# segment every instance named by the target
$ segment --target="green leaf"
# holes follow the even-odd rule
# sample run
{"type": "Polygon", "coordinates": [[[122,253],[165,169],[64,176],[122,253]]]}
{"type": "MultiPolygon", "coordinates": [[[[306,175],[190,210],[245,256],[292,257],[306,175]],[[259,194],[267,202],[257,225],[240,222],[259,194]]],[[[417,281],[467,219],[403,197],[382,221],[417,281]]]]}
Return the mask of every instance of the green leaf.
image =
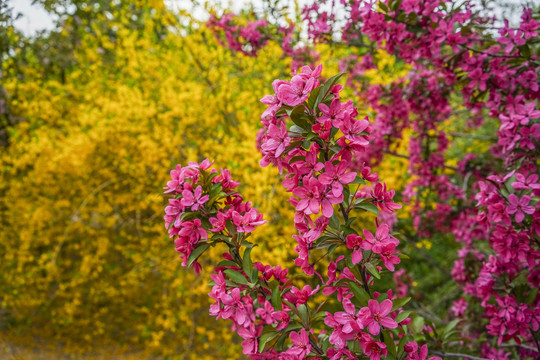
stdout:
{"type": "Polygon", "coordinates": [[[402,321],[406,319],[410,315],[412,311],[403,311],[396,316],[395,320],[398,324],[402,321]]]}
{"type": "Polygon", "coordinates": [[[343,232],[345,236],[353,234],[355,234],[357,235],[355,231],[351,228],[345,225],[341,225],[340,230],[343,231],[343,232]]]}
{"type": "Polygon", "coordinates": [[[358,209],[362,209],[373,213],[378,216],[379,214],[379,210],[374,204],[368,203],[363,203],[353,206],[358,209]]]}
{"type": "Polygon", "coordinates": [[[449,336],[451,336],[451,334],[450,334],[452,331],[457,325],[461,320],[462,319],[455,319],[446,325],[446,326],[444,330],[443,335],[445,339],[449,336]]]}
{"type": "Polygon", "coordinates": [[[188,258],[187,265],[188,267],[191,266],[194,261],[198,259],[198,258],[204,251],[210,247],[210,245],[209,243],[205,243],[197,247],[193,250],[188,258]]]}
{"type": "Polygon", "coordinates": [[[195,211],[193,212],[187,212],[183,214],[180,216],[180,220],[187,220],[195,218],[199,216],[200,214],[200,212],[199,211],[195,211]]]}
{"type": "Polygon", "coordinates": [[[349,184],[366,184],[365,180],[360,176],[356,176],[356,178],[349,184]]]}
{"type": "Polygon", "coordinates": [[[320,91],[314,104],[314,108],[318,108],[318,105],[324,101],[324,99],[331,89],[336,83],[344,74],[345,73],[340,73],[328,79],[320,91]]]}
{"type": "Polygon", "coordinates": [[[275,311],[281,311],[282,309],[282,304],[279,286],[279,283],[276,283],[272,290],[271,301],[272,306],[274,307],[275,311]]]}
{"type": "Polygon", "coordinates": [[[335,211],[331,217],[330,216],[329,223],[330,227],[336,230],[339,230],[340,228],[340,224],[339,219],[336,212],[335,211]]]}
{"type": "Polygon", "coordinates": [[[253,271],[253,265],[250,254],[252,249],[253,248],[246,248],[243,255],[243,269],[245,273],[249,276],[250,276],[250,280],[253,281],[253,278],[251,278],[253,271]]]}
{"type": "Polygon", "coordinates": [[[375,277],[375,278],[380,279],[381,279],[380,275],[376,267],[371,263],[366,263],[365,266],[369,273],[375,277]]]}
{"type": "Polygon", "coordinates": [[[317,88],[313,89],[307,101],[307,102],[309,109],[314,110],[315,110],[315,113],[317,113],[318,109],[314,109],[314,107],[320,91],[321,91],[322,86],[318,86],[317,88]]]}
{"type": "Polygon", "coordinates": [[[332,255],[335,250],[340,244],[333,244],[329,246],[328,250],[328,254],[331,255],[332,255]]]}
{"type": "Polygon", "coordinates": [[[382,332],[384,340],[385,345],[386,344],[388,352],[393,356],[395,357],[397,354],[395,343],[390,334],[387,330],[383,330],[380,332],[382,332]]]}
{"type": "Polygon", "coordinates": [[[247,285],[248,283],[247,278],[246,280],[245,276],[238,272],[230,269],[226,269],[224,272],[229,278],[230,279],[235,282],[240,284],[247,285]]]}
{"type": "Polygon", "coordinates": [[[526,298],[526,301],[524,301],[528,304],[531,304],[536,298],[536,296],[539,290],[538,288],[533,288],[526,298]]]}
{"type": "Polygon", "coordinates": [[[395,299],[391,302],[393,302],[392,310],[390,311],[395,311],[400,308],[407,304],[411,299],[411,297],[407,297],[405,298],[401,298],[395,299]]]}
{"type": "Polygon", "coordinates": [[[357,284],[353,282],[349,282],[349,286],[355,297],[359,302],[360,306],[364,307],[368,305],[368,301],[370,300],[370,296],[369,295],[362,287],[357,284]]]}
{"type": "Polygon", "coordinates": [[[272,328],[270,326],[268,330],[266,330],[267,328],[265,325],[265,329],[261,335],[259,342],[259,353],[263,352],[267,343],[271,342],[273,340],[277,340],[277,337],[281,334],[272,328]]]}
{"type": "Polygon", "coordinates": [[[311,131],[311,125],[309,124],[307,115],[305,113],[305,106],[303,105],[298,105],[294,107],[295,108],[291,111],[290,116],[291,120],[298,126],[303,129],[309,131],[311,131]]]}
{"type": "Polygon", "coordinates": [[[339,129],[335,127],[332,127],[330,131],[329,139],[333,139],[336,134],[338,133],[339,129]]]}
{"type": "Polygon", "coordinates": [[[230,260],[221,260],[217,265],[217,267],[226,267],[231,266],[238,267],[238,264],[230,260]]]}
{"type": "Polygon", "coordinates": [[[522,57],[528,58],[531,56],[531,52],[529,47],[527,44],[523,44],[525,45],[518,46],[518,48],[522,57]]]}
{"type": "Polygon", "coordinates": [[[300,315],[300,318],[305,325],[309,324],[309,310],[306,304],[302,304],[297,306],[298,311],[300,315]]]}
{"type": "Polygon", "coordinates": [[[305,132],[305,130],[297,125],[292,125],[289,129],[290,132],[297,134],[301,134],[305,132]]]}
{"type": "Polygon", "coordinates": [[[424,327],[425,321],[423,317],[418,316],[414,318],[409,326],[413,332],[414,333],[420,333],[424,327]]]}

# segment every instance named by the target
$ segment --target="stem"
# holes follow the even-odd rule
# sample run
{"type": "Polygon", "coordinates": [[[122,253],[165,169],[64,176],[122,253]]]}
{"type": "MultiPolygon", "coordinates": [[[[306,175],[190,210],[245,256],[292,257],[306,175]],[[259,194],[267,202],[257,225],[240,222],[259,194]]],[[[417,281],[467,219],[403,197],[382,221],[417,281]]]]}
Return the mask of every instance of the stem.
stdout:
{"type": "MultiPolygon", "coordinates": [[[[409,160],[410,158],[409,156],[405,155],[390,151],[384,151],[385,153],[396,157],[403,158],[409,160]]],[[[449,169],[451,170],[458,171],[457,167],[444,165],[443,168],[449,169]]]]}
{"type": "Polygon", "coordinates": [[[466,354],[458,353],[436,352],[433,352],[433,354],[438,355],[444,358],[444,357],[455,358],[464,358],[474,360],[490,360],[485,358],[470,355],[466,354]]]}
{"type": "Polygon", "coordinates": [[[502,344],[498,346],[502,348],[516,347],[521,348],[532,351],[539,352],[536,348],[528,345],[522,344],[502,344]]]}
{"type": "Polygon", "coordinates": [[[536,346],[538,350],[537,352],[540,353],[540,344],[537,336],[533,330],[531,326],[530,328],[530,331],[533,338],[535,342],[536,346]]]}
{"type": "Polygon", "coordinates": [[[323,355],[324,353],[322,349],[310,338],[309,339],[310,345],[314,348],[319,355],[323,355]]]}
{"type": "Polygon", "coordinates": [[[364,290],[367,292],[370,297],[372,296],[367,282],[367,278],[365,270],[363,267],[359,267],[362,279],[364,290]]]}
{"type": "Polygon", "coordinates": [[[498,139],[497,138],[485,135],[480,135],[464,133],[454,132],[448,132],[447,134],[455,138],[455,137],[468,138],[481,140],[490,141],[495,141],[498,139]]]}

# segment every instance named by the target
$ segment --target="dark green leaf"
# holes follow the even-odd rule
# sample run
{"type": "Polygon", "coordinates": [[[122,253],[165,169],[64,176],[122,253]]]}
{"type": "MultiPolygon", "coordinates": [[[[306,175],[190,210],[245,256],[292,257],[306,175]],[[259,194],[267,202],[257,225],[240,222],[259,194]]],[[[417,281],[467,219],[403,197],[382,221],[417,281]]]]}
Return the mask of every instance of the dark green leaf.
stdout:
{"type": "Polygon", "coordinates": [[[411,297],[407,297],[405,298],[401,298],[395,299],[391,302],[393,302],[392,310],[390,311],[395,311],[407,304],[411,299],[411,297]]]}
{"type": "Polygon", "coordinates": [[[210,247],[210,245],[209,243],[205,243],[201,245],[192,250],[192,251],[189,257],[188,256],[187,266],[189,267],[204,251],[210,247]]]}
{"type": "MultiPolygon", "coordinates": [[[[263,352],[267,343],[271,342],[273,340],[277,340],[277,338],[280,334],[280,333],[270,328],[267,332],[263,332],[261,335],[259,342],[259,353],[263,352]]],[[[266,331],[266,326],[265,329],[266,331]]]]}
{"type": "Polygon", "coordinates": [[[390,334],[387,330],[383,330],[380,332],[382,332],[384,340],[385,345],[386,344],[388,352],[393,356],[395,357],[397,353],[395,344],[390,334]]]}
{"type": "Polygon", "coordinates": [[[221,260],[217,265],[217,267],[230,267],[228,266],[238,267],[238,264],[230,260],[221,260]]]}
{"type": "Polygon", "coordinates": [[[314,109],[315,104],[320,91],[321,91],[322,86],[318,86],[317,88],[313,89],[307,101],[307,102],[309,109],[314,110],[316,114],[318,111],[318,109],[314,109]]]}
{"type": "Polygon", "coordinates": [[[353,206],[358,209],[362,209],[373,213],[378,216],[379,214],[379,210],[374,204],[368,203],[363,203],[353,206]]]}
{"type": "Polygon", "coordinates": [[[352,181],[351,184],[366,184],[365,180],[360,176],[356,176],[355,180],[352,181]]]}
{"type": "Polygon", "coordinates": [[[238,272],[230,269],[228,269],[223,272],[233,281],[240,284],[247,285],[248,283],[247,278],[246,280],[245,276],[238,272]]]}
{"type": "Polygon", "coordinates": [[[339,230],[340,228],[340,224],[339,219],[336,212],[335,211],[331,217],[330,216],[329,223],[330,227],[336,230],[339,230]]]}
{"type": "Polygon", "coordinates": [[[398,324],[402,321],[406,319],[411,313],[411,311],[401,311],[403,312],[399,313],[395,319],[395,320],[398,324]]]}
{"type": "Polygon", "coordinates": [[[359,302],[362,307],[368,306],[368,302],[370,299],[370,297],[366,291],[362,287],[357,284],[353,282],[349,282],[349,286],[355,297],[359,302]]]}
{"type": "Polygon", "coordinates": [[[282,304],[280,292],[279,287],[279,283],[276,283],[272,290],[271,301],[272,306],[274,307],[275,311],[281,311],[282,309],[282,304]]]}
{"type": "Polygon", "coordinates": [[[381,278],[379,273],[376,267],[371,263],[366,263],[365,265],[368,272],[376,278],[379,279],[381,278]]]}
{"type": "Polygon", "coordinates": [[[324,100],[326,96],[330,91],[331,89],[336,83],[344,74],[345,73],[340,73],[328,79],[320,91],[317,97],[316,101],[314,105],[315,108],[318,108],[318,104],[322,103],[324,100]]]}
{"type": "MultiPolygon", "coordinates": [[[[246,248],[243,255],[243,269],[245,273],[249,276],[251,276],[253,272],[253,264],[250,256],[252,248],[246,248]]],[[[251,281],[253,281],[253,278],[250,278],[251,281]]]]}

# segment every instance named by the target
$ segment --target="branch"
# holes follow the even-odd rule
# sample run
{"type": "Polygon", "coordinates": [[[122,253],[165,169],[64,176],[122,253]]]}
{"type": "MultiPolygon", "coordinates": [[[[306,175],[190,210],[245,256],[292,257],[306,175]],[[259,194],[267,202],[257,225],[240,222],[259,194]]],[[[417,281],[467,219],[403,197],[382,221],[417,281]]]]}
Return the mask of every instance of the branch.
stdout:
{"type": "Polygon", "coordinates": [[[314,348],[319,355],[323,355],[324,353],[322,349],[310,338],[309,339],[310,345],[314,348]]]}
{"type": "Polygon", "coordinates": [[[479,135],[463,133],[455,132],[448,132],[447,134],[453,137],[469,138],[474,139],[489,141],[495,141],[498,139],[495,137],[483,135],[479,135]]]}
{"type": "MultiPolygon", "coordinates": [[[[409,160],[410,158],[409,156],[402,154],[401,154],[387,150],[385,150],[384,153],[397,157],[402,158],[409,160]]],[[[449,169],[454,171],[458,171],[457,167],[451,166],[443,165],[443,168],[449,169]]]]}
{"type": "Polygon", "coordinates": [[[485,358],[470,355],[466,354],[458,353],[452,353],[440,352],[434,351],[433,354],[436,355],[443,357],[454,358],[462,358],[474,360],[490,360],[485,358]]]}
{"type": "Polygon", "coordinates": [[[522,344],[502,344],[498,346],[502,348],[517,347],[532,351],[539,352],[537,348],[528,345],[522,344]]]}

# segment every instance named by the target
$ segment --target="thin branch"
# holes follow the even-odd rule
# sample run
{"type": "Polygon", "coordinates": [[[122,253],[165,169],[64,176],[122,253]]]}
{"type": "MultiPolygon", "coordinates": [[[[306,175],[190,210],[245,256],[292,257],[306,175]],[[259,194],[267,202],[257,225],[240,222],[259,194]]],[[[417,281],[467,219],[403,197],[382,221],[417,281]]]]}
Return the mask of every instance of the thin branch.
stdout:
{"type": "Polygon", "coordinates": [[[484,135],[480,135],[464,133],[454,132],[448,132],[447,134],[453,137],[469,138],[474,139],[489,141],[496,141],[497,139],[498,138],[490,136],[484,135]]]}
{"type": "Polygon", "coordinates": [[[314,348],[319,355],[323,355],[324,353],[322,349],[310,338],[309,339],[310,345],[314,348]]]}
{"type": "MultiPolygon", "coordinates": [[[[403,158],[409,160],[410,158],[409,156],[390,151],[386,150],[388,151],[384,151],[385,153],[396,157],[403,158]]],[[[454,171],[458,171],[458,168],[453,166],[443,165],[443,168],[449,169],[454,171]]]]}
{"type": "Polygon", "coordinates": [[[436,355],[440,356],[444,358],[462,358],[474,360],[490,360],[485,358],[459,353],[451,353],[434,351],[433,354],[436,355]]]}
{"type": "Polygon", "coordinates": [[[532,351],[539,352],[537,348],[528,345],[522,344],[502,344],[498,346],[502,348],[514,347],[517,347],[532,351]]]}

